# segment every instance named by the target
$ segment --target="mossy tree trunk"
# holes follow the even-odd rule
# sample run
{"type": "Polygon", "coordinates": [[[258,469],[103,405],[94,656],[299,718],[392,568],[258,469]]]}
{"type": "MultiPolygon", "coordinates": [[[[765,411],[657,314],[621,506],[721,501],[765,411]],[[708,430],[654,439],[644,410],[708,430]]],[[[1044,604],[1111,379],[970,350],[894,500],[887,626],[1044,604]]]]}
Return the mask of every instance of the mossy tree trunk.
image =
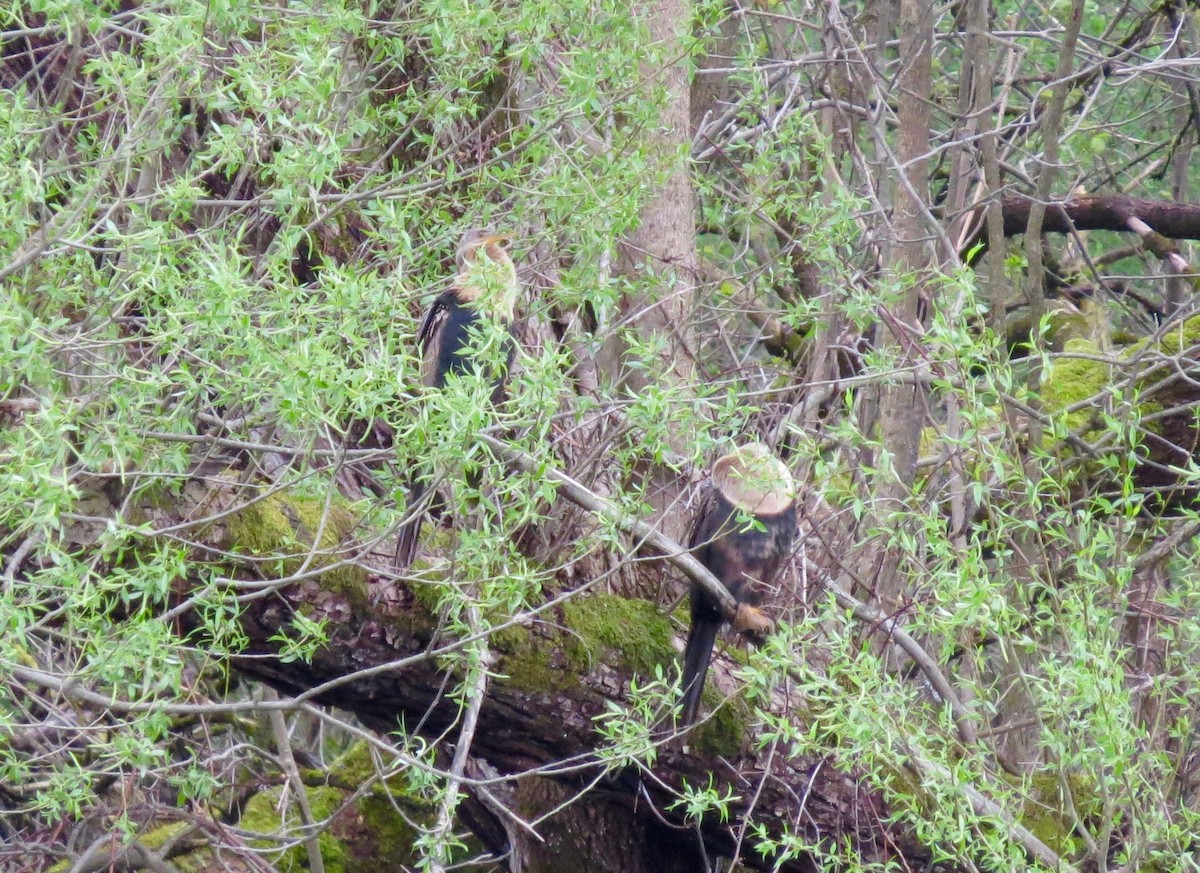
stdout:
{"type": "MultiPolygon", "coordinates": [[[[586,869],[662,872],[664,840],[671,840],[685,856],[705,845],[715,853],[729,852],[737,840],[737,823],[750,802],[780,822],[804,821],[813,839],[838,833],[868,858],[888,844],[905,847],[917,859],[926,853],[909,832],[876,822],[864,828],[859,807],[868,788],[814,760],[751,750],[752,731],[735,699],[687,738],[667,741],[649,771],[613,758],[599,732],[600,718],[614,707],[629,706],[631,682],[675,669],[679,639],[667,616],[644,600],[597,593],[545,610],[536,621],[495,631],[491,647],[493,673],[472,745],[472,758],[501,777],[574,763],[554,788],[537,776],[537,790],[518,790],[541,815],[554,808],[548,797],[568,798],[598,784],[605,788],[599,797],[557,812],[545,844],[535,839],[527,850],[546,863],[557,851],[587,851],[597,864],[586,869]],[[711,818],[698,825],[666,810],[682,785],[705,786],[711,780],[736,794],[729,824],[711,818]],[[600,836],[625,832],[648,838],[607,845],[600,836]],[[802,799],[794,790],[800,783],[808,787],[802,799]]],[[[263,680],[283,692],[352,713],[363,723],[383,733],[417,723],[430,738],[446,735],[461,719],[461,704],[444,694],[462,675],[452,660],[462,647],[440,632],[441,621],[422,583],[412,582],[399,592],[380,575],[343,575],[336,569],[289,581],[285,575],[270,595],[248,601],[239,621],[249,644],[232,662],[243,674],[263,680]],[[293,634],[296,616],[325,619],[329,640],[308,660],[280,660],[280,639],[293,634]],[[388,603],[371,605],[372,593],[388,585],[388,603]]],[[[301,509],[282,497],[233,515],[228,524],[211,529],[208,545],[223,552],[252,543],[255,553],[290,552],[286,565],[298,568],[311,545],[312,507],[301,509]]],[[[233,481],[220,488],[195,489],[196,505],[178,505],[178,519],[217,505],[237,506],[244,496],[233,481]]],[[[353,522],[338,509],[339,520],[310,566],[320,567],[329,552],[354,555],[353,522]]],[[[253,576],[255,563],[226,565],[229,575],[253,576]]],[[[493,817],[482,831],[521,835],[493,817]]],[[[655,739],[670,737],[673,721],[664,715],[655,739]]],[[[489,816],[487,803],[470,806],[475,819],[489,816]]],[[[803,861],[792,861],[776,869],[807,870],[803,861]]],[[[184,599],[192,593],[182,580],[175,595],[184,599]]],[[[173,521],[159,511],[159,524],[173,521]]]]}

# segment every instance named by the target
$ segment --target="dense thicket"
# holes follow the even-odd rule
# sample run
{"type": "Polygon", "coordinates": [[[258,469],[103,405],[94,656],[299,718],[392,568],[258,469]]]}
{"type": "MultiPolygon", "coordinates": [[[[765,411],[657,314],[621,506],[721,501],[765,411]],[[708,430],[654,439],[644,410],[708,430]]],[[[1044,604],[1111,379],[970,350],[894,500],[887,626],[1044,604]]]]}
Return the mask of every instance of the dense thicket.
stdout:
{"type": "Polygon", "coordinates": [[[985,0],[866,3],[618,2],[42,3],[0,10],[0,701],[0,869],[290,869],[699,870],[733,862],[760,869],[1195,869],[1200,583],[1195,567],[1200,322],[1190,239],[1200,238],[1193,163],[1200,112],[1196,11],[1184,2],[1014,4],[985,0]],[[675,733],[685,583],[716,584],[681,549],[712,459],[751,438],[772,446],[801,484],[799,543],[766,607],[778,628],[760,647],[720,646],[696,731],[675,733]],[[448,286],[461,233],[485,224],[511,235],[522,288],[507,399],[472,378],[422,391],[415,338],[423,309],[448,286]],[[415,470],[439,482],[415,564],[397,573],[396,540],[415,470]]]}

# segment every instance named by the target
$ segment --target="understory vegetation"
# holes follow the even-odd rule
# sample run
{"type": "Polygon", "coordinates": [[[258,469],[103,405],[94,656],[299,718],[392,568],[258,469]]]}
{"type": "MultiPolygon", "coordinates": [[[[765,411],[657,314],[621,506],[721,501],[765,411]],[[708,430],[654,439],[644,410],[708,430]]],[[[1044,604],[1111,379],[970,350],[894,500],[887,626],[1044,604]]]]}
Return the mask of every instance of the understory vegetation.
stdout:
{"type": "MultiPolygon", "coordinates": [[[[0,10],[0,840],[0,870],[729,870],[1197,870],[1200,714],[1199,311],[1196,301],[1197,10],[1187,2],[857,3],[572,0],[516,2],[41,2],[0,10]],[[688,584],[704,584],[683,549],[714,458],[752,439],[771,446],[800,484],[798,545],[765,605],[776,631],[757,645],[723,639],[693,732],[675,730],[688,584]],[[450,286],[462,233],[485,225],[509,235],[520,282],[514,360],[503,401],[471,377],[423,390],[417,336],[425,308],[450,286]],[[437,482],[414,565],[398,572],[395,548],[415,474],[437,482]]],[[[501,361],[507,338],[493,330],[476,353],[501,361]]]]}

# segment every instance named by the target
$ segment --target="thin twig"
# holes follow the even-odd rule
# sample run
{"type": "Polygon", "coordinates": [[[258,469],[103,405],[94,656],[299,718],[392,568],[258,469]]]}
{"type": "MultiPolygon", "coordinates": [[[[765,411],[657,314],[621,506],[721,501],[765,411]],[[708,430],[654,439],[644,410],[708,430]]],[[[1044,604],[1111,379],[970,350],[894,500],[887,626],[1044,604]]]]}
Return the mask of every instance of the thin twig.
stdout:
{"type": "Polygon", "coordinates": [[[819,578],[824,578],[824,584],[842,607],[851,609],[854,618],[890,638],[916,663],[936,691],[949,706],[961,739],[965,744],[972,746],[978,744],[978,734],[974,724],[974,718],[961,702],[952,686],[933,659],[916,640],[904,631],[895,617],[885,615],[875,608],[859,600],[845,590],[834,580],[814,566],[809,569],[819,578]]]}
{"type": "MultiPolygon", "coordinates": [[[[278,758],[290,784],[302,817],[304,835],[303,839],[309,862],[309,868],[312,873],[324,873],[324,866],[319,843],[319,833],[302,779],[291,748],[291,740],[283,712],[273,708],[268,714],[276,746],[278,758]]],[[[273,688],[267,686],[265,690],[265,699],[278,701],[278,695],[273,688]]]]}
{"type": "MultiPolygon", "coordinates": [[[[430,833],[432,852],[428,862],[431,873],[445,873],[449,860],[450,832],[455,820],[455,813],[459,800],[460,789],[486,691],[488,676],[487,661],[490,656],[485,637],[480,639],[475,649],[480,662],[474,666],[475,679],[467,699],[467,704],[455,751],[434,829],[430,833]]],[[[482,624],[478,608],[472,605],[467,607],[466,614],[469,629],[473,635],[480,632],[482,624]]]]}

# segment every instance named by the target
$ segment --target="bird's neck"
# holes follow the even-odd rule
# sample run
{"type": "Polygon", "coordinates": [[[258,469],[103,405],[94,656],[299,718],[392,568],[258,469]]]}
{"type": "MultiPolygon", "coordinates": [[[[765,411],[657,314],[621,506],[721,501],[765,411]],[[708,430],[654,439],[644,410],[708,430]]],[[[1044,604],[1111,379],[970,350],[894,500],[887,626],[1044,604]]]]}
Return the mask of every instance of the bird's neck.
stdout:
{"type": "Polygon", "coordinates": [[[453,290],[454,295],[459,302],[487,314],[510,321],[513,317],[517,287],[517,280],[515,268],[510,259],[493,260],[488,258],[480,258],[465,265],[456,277],[453,290]]]}

